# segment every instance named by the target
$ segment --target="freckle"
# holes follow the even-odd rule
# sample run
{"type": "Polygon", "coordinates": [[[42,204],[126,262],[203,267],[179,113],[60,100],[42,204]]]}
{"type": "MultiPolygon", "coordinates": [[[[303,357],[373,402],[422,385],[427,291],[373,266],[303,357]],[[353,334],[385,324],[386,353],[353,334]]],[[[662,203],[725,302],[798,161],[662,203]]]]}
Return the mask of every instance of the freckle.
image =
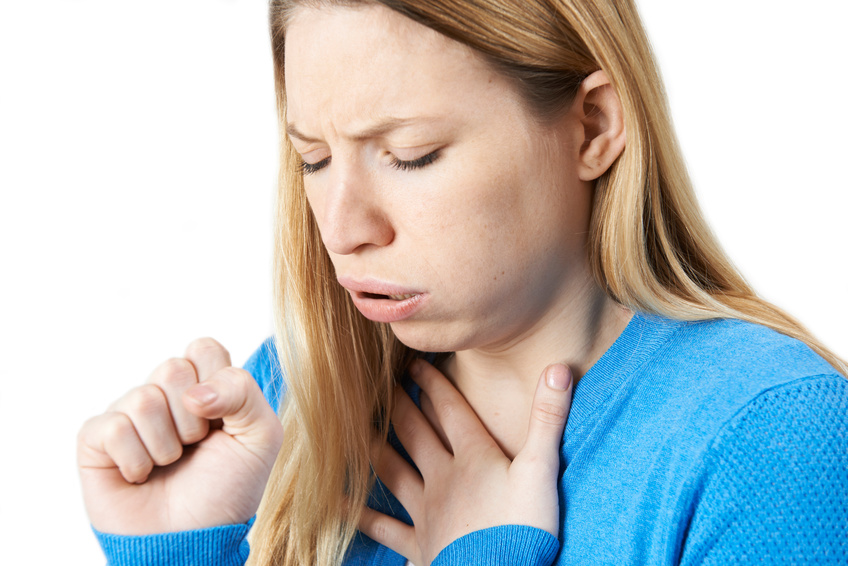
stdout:
{"type": "Polygon", "coordinates": [[[506,274],[505,273],[505,271],[502,271],[502,275],[506,274]]]}

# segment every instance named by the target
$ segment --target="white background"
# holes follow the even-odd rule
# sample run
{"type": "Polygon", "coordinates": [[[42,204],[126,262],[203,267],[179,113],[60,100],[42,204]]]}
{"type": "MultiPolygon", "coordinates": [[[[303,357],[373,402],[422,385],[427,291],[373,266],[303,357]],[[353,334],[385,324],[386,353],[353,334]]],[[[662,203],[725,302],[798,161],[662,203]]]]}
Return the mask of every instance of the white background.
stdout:
{"type": "MultiPolygon", "coordinates": [[[[83,421],[143,379],[161,360],[180,354],[192,337],[213,335],[229,348],[239,365],[272,329],[270,311],[271,205],[276,175],[276,129],[265,3],[258,0],[196,0],[133,2],[82,0],[44,0],[0,4],[0,408],[3,454],[0,464],[0,528],[4,564],[99,564],[103,561],[83,511],[74,464],[75,433],[83,421]]],[[[843,28],[848,12],[843,2],[813,0],[803,3],[759,0],[720,0],[707,3],[642,0],[641,8],[665,76],[677,129],[705,212],[733,260],[764,296],[797,316],[841,356],[848,356],[846,231],[848,123],[845,68],[848,40],[843,28]]]]}

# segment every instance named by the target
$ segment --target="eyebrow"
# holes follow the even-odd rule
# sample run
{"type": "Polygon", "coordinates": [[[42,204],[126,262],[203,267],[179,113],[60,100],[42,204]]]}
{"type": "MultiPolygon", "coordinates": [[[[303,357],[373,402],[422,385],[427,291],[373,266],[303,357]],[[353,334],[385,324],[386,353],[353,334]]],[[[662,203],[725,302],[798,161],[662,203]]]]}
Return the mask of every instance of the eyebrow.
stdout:
{"type": "MultiPolygon", "coordinates": [[[[389,132],[416,122],[431,122],[437,119],[429,117],[405,118],[389,117],[381,120],[376,124],[362,131],[350,136],[352,140],[359,141],[374,138],[384,135],[389,132]]],[[[286,131],[289,136],[308,143],[320,143],[321,140],[314,138],[300,132],[293,123],[288,123],[286,129],[286,131]]]]}

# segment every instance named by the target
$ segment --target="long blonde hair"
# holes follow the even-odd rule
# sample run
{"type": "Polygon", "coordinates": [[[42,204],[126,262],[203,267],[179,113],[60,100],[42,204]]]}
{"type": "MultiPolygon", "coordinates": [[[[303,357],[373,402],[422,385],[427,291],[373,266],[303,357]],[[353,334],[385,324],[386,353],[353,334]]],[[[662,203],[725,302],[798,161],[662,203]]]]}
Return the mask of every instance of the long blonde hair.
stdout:
{"type": "Polygon", "coordinates": [[[293,9],[302,4],[381,4],[476,50],[514,83],[541,120],[548,119],[569,104],[582,79],[598,69],[606,72],[621,102],[628,137],[624,153],[596,183],[588,255],[597,283],[614,299],[630,309],[685,320],[732,318],[758,323],[805,342],[844,375],[848,365],[824,347],[794,319],[757,296],[726,257],[702,217],[676,141],[660,76],[641,21],[631,0],[271,0],[270,19],[281,137],[281,157],[275,255],[277,346],[286,375],[287,392],[281,414],[286,438],[267,488],[252,537],[249,565],[331,565],[340,563],[356,531],[359,516],[373,482],[369,454],[373,434],[386,436],[395,379],[414,354],[395,339],[388,325],[373,323],[361,316],[337,281],[304,194],[299,158],[285,134],[284,40],[286,25],[293,9]]]}

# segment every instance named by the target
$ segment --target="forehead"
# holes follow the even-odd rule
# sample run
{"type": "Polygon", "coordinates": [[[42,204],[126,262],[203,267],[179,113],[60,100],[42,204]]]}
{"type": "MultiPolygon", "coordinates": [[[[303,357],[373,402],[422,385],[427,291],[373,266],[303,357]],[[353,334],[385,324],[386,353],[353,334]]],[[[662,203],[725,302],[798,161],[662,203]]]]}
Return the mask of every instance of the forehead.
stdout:
{"type": "Polygon", "coordinates": [[[507,83],[479,55],[469,48],[380,5],[368,4],[354,7],[341,6],[297,7],[287,25],[285,45],[285,75],[288,121],[314,128],[318,125],[306,123],[317,118],[340,120],[355,128],[357,121],[367,121],[379,116],[403,117],[413,115],[438,113],[447,107],[470,102],[465,110],[472,111],[474,102],[496,90],[503,96],[507,83]]]}

